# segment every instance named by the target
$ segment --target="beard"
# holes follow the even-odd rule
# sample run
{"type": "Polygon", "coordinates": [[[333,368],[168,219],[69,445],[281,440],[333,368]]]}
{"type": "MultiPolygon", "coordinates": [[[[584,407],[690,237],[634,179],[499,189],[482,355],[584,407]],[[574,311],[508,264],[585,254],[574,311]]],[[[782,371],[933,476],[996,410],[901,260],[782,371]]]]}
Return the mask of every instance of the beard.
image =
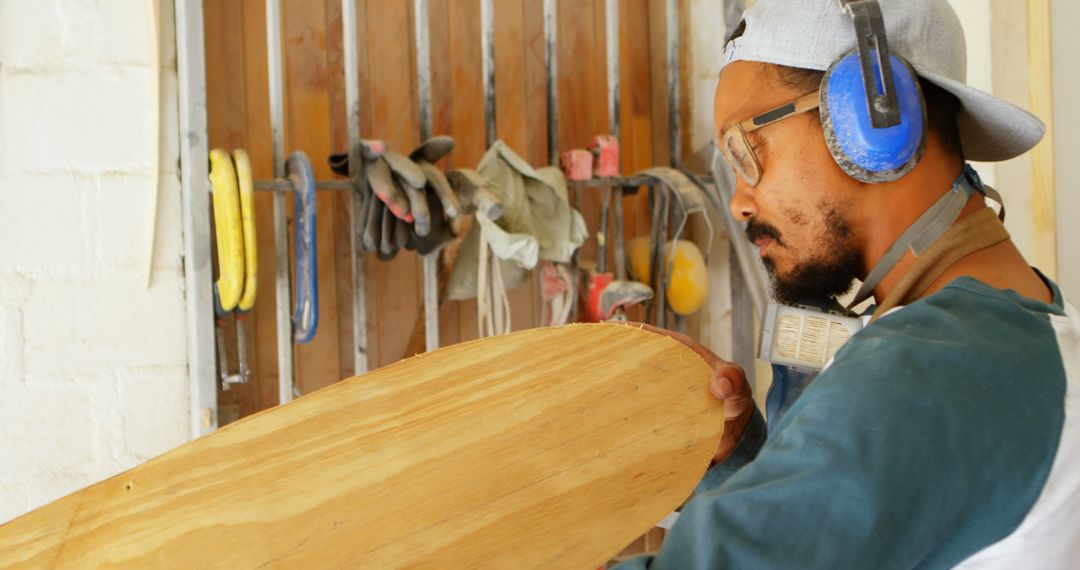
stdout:
{"type": "MultiPolygon", "coordinates": [[[[762,260],[769,275],[772,296],[778,303],[791,306],[800,305],[821,305],[823,301],[834,299],[850,290],[853,281],[861,275],[864,269],[861,256],[851,239],[852,233],[846,222],[836,209],[825,210],[826,232],[821,241],[824,253],[797,263],[788,274],[780,274],[776,269],[774,262],[767,257],[762,260]]],[[[783,245],[779,231],[771,225],[751,220],[746,227],[747,237],[752,243],[761,237],[770,237],[778,244],[783,245]]]]}

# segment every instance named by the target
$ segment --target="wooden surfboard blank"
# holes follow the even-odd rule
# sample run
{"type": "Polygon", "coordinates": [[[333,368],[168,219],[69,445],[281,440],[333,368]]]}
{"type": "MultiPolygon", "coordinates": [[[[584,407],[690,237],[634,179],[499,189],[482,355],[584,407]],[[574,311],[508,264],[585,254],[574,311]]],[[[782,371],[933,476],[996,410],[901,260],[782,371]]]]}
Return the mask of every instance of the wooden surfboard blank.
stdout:
{"type": "Polygon", "coordinates": [[[297,567],[596,568],[686,499],[706,468],[722,432],[723,406],[708,394],[709,368],[696,354],[673,340],[629,326],[574,325],[527,331],[444,348],[342,382],[285,405],[236,422],[130,470],[0,526],[0,565],[67,568],[109,566],[207,568],[297,567]]]}

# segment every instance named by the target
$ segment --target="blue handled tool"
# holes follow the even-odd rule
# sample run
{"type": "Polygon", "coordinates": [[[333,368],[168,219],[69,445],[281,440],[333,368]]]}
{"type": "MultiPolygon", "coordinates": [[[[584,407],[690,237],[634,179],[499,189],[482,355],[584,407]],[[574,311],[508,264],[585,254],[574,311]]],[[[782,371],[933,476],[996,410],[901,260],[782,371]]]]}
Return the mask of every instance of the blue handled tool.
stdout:
{"type": "Polygon", "coordinates": [[[316,210],[315,179],[310,161],[302,151],[295,151],[286,160],[286,175],[294,191],[295,233],[295,306],[292,318],[294,343],[305,344],[311,341],[317,331],[318,319],[317,261],[316,228],[316,210]]]}

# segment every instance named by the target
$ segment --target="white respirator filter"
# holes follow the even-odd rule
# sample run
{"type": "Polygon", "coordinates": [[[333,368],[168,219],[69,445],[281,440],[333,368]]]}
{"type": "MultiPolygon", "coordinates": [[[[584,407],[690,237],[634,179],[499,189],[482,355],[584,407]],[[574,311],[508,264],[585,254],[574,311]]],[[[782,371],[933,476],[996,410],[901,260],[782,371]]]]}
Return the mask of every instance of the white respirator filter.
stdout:
{"type": "Polygon", "coordinates": [[[862,319],[823,312],[812,308],[788,306],[770,303],[762,323],[759,358],[764,361],[806,370],[821,371],[841,347],[864,326],[862,319]]]}

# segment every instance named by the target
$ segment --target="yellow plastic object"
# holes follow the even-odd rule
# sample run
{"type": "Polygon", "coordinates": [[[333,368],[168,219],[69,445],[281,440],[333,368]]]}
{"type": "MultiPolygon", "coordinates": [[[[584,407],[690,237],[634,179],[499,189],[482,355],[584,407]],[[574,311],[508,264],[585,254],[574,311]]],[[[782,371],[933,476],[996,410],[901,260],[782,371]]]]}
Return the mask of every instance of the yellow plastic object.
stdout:
{"type": "Polygon", "coordinates": [[[708,288],[707,272],[704,257],[694,243],[683,239],[676,242],[669,242],[665,248],[665,260],[670,269],[667,291],[667,299],[671,310],[680,315],[689,315],[700,309],[706,299],[708,288]]]}
{"type": "Polygon", "coordinates": [[[215,149],[210,151],[212,196],[217,246],[219,276],[215,286],[222,311],[232,311],[237,305],[243,289],[244,277],[243,245],[237,176],[231,159],[228,153],[220,149],[215,149]]]}
{"type": "Polygon", "coordinates": [[[631,275],[637,280],[648,284],[650,267],[650,240],[649,236],[638,236],[630,240],[627,245],[627,254],[631,275]]]}
{"type": "Polygon", "coordinates": [[[250,311],[253,307],[256,299],[257,277],[257,255],[254,210],[253,179],[248,154],[242,149],[238,149],[233,152],[233,160],[235,167],[239,193],[239,204],[241,217],[244,269],[243,291],[237,306],[240,311],[250,311]]]}
{"type": "MultiPolygon", "coordinates": [[[[666,298],[672,311],[680,315],[688,315],[698,311],[706,299],[708,286],[705,260],[697,246],[692,241],[680,240],[676,242],[669,242],[665,247],[665,266],[669,271],[666,298]]],[[[638,281],[648,283],[650,275],[650,237],[640,236],[630,240],[627,246],[627,252],[631,274],[638,281]]]]}

